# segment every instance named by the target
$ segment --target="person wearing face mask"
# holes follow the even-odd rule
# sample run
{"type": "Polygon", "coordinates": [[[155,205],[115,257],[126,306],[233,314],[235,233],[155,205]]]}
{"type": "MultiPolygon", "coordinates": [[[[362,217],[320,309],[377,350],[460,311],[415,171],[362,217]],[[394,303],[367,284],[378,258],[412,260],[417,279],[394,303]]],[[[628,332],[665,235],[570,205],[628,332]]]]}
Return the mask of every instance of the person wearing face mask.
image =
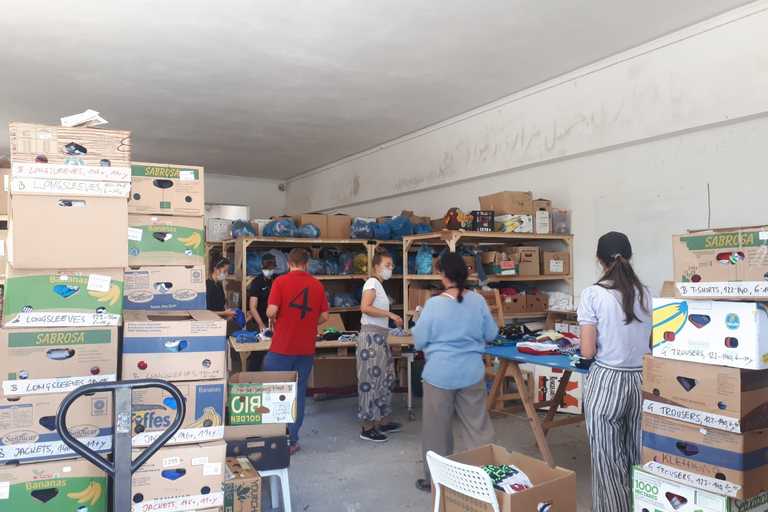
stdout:
{"type": "Polygon", "coordinates": [[[226,307],[226,298],[223,286],[224,280],[227,274],[230,263],[229,259],[223,258],[216,262],[212,268],[211,276],[206,282],[206,291],[207,309],[217,313],[223,318],[231,321],[235,316],[235,311],[226,307]]]}
{"type": "Polygon", "coordinates": [[[261,264],[262,268],[262,275],[255,277],[249,288],[248,294],[249,298],[248,301],[249,315],[257,325],[260,332],[263,334],[268,330],[269,326],[268,318],[266,313],[268,304],[268,300],[275,274],[276,260],[273,254],[267,253],[262,256],[261,264]]]}
{"type": "Polygon", "coordinates": [[[403,326],[403,319],[390,311],[390,301],[382,283],[391,278],[394,266],[391,255],[384,248],[377,248],[373,256],[374,277],[369,278],[364,285],[361,304],[361,327],[356,354],[357,358],[358,392],[359,401],[358,416],[362,423],[362,430],[360,436],[362,440],[380,443],[388,441],[388,434],[399,432],[402,426],[390,420],[392,389],[395,379],[394,366],[391,351],[387,341],[390,319],[398,328],[403,326]]]}

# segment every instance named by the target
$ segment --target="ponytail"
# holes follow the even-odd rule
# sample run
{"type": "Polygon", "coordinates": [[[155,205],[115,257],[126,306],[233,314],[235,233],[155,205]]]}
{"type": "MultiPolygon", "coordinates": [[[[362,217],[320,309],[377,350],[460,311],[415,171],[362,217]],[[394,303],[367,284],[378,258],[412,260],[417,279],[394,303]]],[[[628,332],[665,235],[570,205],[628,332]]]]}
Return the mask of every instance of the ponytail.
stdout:
{"type": "Polygon", "coordinates": [[[620,254],[612,255],[612,262],[607,262],[603,261],[604,266],[607,264],[605,272],[601,278],[597,285],[609,290],[616,290],[620,293],[623,313],[625,318],[625,324],[628,325],[634,321],[640,321],[635,312],[635,302],[637,297],[643,311],[649,311],[646,302],[646,295],[644,292],[644,286],[637,276],[629,260],[620,254]]]}
{"type": "Polygon", "coordinates": [[[466,288],[466,283],[469,276],[469,271],[466,264],[461,256],[455,253],[449,252],[442,254],[438,261],[438,269],[444,274],[446,278],[453,282],[458,290],[457,302],[463,302],[463,294],[466,288]]]}

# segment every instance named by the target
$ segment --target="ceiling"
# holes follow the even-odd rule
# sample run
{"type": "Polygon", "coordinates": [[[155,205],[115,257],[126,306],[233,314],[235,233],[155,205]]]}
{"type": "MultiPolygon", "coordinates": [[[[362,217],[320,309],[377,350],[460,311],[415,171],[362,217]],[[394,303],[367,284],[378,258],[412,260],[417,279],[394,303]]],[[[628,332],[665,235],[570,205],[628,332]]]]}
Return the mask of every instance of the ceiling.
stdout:
{"type": "Polygon", "coordinates": [[[742,4],[744,0],[314,0],[142,0],[122,1],[84,0],[26,0],[4,10],[0,22],[0,155],[8,153],[7,120],[57,123],[59,117],[92,108],[101,111],[112,127],[132,130],[135,160],[198,164],[219,173],[284,179],[353,154],[742,4]]]}

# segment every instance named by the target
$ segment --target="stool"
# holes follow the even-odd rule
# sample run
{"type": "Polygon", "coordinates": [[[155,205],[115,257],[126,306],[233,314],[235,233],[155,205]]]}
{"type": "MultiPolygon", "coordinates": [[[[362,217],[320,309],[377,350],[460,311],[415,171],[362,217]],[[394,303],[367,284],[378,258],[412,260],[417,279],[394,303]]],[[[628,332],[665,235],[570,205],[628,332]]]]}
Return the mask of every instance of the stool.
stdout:
{"type": "Polygon", "coordinates": [[[259,473],[262,478],[270,478],[270,497],[272,509],[278,510],[278,495],[280,491],[277,479],[280,479],[280,485],[282,488],[282,494],[283,512],[292,512],[291,505],[291,498],[289,484],[288,468],[282,468],[284,469],[268,470],[259,470],[259,473]]]}

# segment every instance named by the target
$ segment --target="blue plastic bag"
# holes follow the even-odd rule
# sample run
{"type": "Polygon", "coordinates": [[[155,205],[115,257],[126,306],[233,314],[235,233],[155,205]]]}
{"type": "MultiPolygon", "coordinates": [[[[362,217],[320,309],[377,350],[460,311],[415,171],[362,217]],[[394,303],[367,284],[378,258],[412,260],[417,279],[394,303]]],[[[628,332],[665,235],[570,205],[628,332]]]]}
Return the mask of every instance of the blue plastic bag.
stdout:
{"type": "Polygon", "coordinates": [[[373,234],[373,238],[377,240],[389,240],[392,238],[392,234],[391,227],[389,223],[373,223],[371,227],[373,234]]]}
{"type": "Polygon", "coordinates": [[[417,224],[413,226],[414,230],[413,231],[414,234],[421,234],[430,233],[433,231],[431,226],[426,224],[417,224]]]}
{"type": "Polygon", "coordinates": [[[320,259],[310,258],[308,264],[308,272],[313,275],[324,275],[326,270],[324,262],[320,259]]]}
{"type": "Polygon", "coordinates": [[[368,220],[363,218],[355,218],[352,224],[350,234],[351,238],[356,239],[372,239],[374,238],[372,226],[374,224],[368,220]]]}
{"type": "Polygon", "coordinates": [[[297,227],[292,219],[280,219],[271,222],[266,225],[264,229],[264,236],[271,237],[292,237],[296,236],[297,227]]]}
{"type": "Polygon", "coordinates": [[[338,259],[324,259],[325,269],[325,273],[328,275],[339,275],[340,268],[338,259]]]}
{"type": "Polygon", "coordinates": [[[262,266],[261,261],[262,253],[255,251],[246,251],[246,271],[247,275],[252,276],[260,274],[262,270],[262,266]]]}
{"type": "Polygon", "coordinates": [[[428,275],[433,274],[433,256],[432,249],[427,245],[422,245],[416,255],[416,270],[418,275],[428,275]]]}
{"type": "Polygon", "coordinates": [[[356,301],[351,293],[345,292],[339,292],[334,294],[332,304],[333,307],[344,307],[344,308],[357,306],[360,303],[356,301]]]}
{"type": "Polygon", "coordinates": [[[254,228],[249,222],[241,220],[237,220],[232,222],[231,227],[231,234],[233,238],[248,237],[253,237],[257,236],[256,230],[254,228]]]}
{"type": "Polygon", "coordinates": [[[402,240],[403,236],[408,236],[414,234],[414,227],[411,221],[407,217],[401,216],[397,216],[388,222],[391,230],[391,237],[395,240],[402,240]]]}
{"type": "Polygon", "coordinates": [[[306,224],[297,229],[296,234],[299,238],[320,238],[320,231],[318,227],[310,223],[311,224],[306,224]]]}
{"type": "Polygon", "coordinates": [[[354,253],[347,251],[343,251],[339,256],[339,266],[338,275],[348,275],[353,273],[354,253]]]}

